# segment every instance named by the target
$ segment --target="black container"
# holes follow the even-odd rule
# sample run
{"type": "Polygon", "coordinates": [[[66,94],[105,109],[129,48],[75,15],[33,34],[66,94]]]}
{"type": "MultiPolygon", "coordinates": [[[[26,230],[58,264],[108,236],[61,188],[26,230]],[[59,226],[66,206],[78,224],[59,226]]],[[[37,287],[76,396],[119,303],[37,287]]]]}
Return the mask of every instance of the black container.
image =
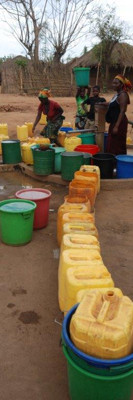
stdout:
{"type": "Polygon", "coordinates": [[[102,179],[112,179],[113,177],[113,170],[115,167],[115,156],[113,154],[107,153],[98,153],[94,155],[93,154],[92,161],[93,159],[93,164],[99,167],[100,169],[101,180],[102,179]]]}

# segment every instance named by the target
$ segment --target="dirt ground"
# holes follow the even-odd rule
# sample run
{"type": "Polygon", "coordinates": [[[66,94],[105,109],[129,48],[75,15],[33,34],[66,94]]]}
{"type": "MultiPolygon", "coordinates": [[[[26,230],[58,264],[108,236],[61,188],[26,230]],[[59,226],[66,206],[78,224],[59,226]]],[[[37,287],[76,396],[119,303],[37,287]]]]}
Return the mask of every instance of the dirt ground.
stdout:
{"type": "MultiPolygon", "coordinates": [[[[26,122],[34,122],[36,116],[37,110],[39,103],[39,101],[37,97],[24,96],[3,94],[0,93],[0,123],[8,123],[9,135],[10,137],[14,138],[16,137],[17,125],[22,125],[26,122]]],[[[71,122],[73,126],[75,121],[76,107],[75,97],[67,97],[65,98],[54,98],[54,100],[58,102],[64,110],[64,114],[66,118],[64,121],[71,122]]],[[[133,94],[131,94],[130,99],[131,103],[128,107],[127,112],[127,116],[129,120],[133,121],[133,94]]],[[[104,94],[101,93],[106,99],[108,102],[114,94],[112,91],[112,93],[104,94]]],[[[38,134],[42,130],[42,126],[38,124],[36,128],[35,135],[38,134]]],[[[133,139],[133,130],[129,124],[128,133],[133,139]]],[[[106,124],[106,131],[108,128],[108,124],[106,124]]]]}
{"type": "MultiPolygon", "coordinates": [[[[38,187],[47,188],[52,191],[48,227],[39,231],[34,231],[32,241],[25,246],[19,247],[6,246],[0,242],[0,339],[1,348],[0,352],[1,356],[0,377],[0,400],[54,400],[69,400],[66,361],[63,356],[60,344],[61,326],[63,315],[59,310],[57,292],[58,292],[57,277],[59,258],[59,251],[56,240],[56,223],[58,207],[63,203],[64,196],[68,193],[68,187],[41,183],[26,177],[19,172],[1,173],[0,180],[0,200],[13,197],[15,192],[22,188],[38,187]]],[[[96,200],[95,212],[96,216],[96,224],[99,234],[102,255],[104,263],[111,273],[116,286],[121,288],[126,295],[133,299],[133,271],[132,254],[133,220],[132,215],[133,189],[112,190],[102,190],[96,200]]],[[[16,137],[16,124],[20,125],[27,121],[33,121],[35,116],[38,103],[36,98],[0,95],[1,106],[8,105],[15,107],[21,107],[21,111],[5,111],[0,112],[1,123],[9,123],[9,136],[16,137]]],[[[74,121],[75,109],[75,99],[61,98],[57,99],[64,109],[67,121],[74,121]]],[[[130,117],[132,117],[132,109],[130,105],[130,117]]]]}

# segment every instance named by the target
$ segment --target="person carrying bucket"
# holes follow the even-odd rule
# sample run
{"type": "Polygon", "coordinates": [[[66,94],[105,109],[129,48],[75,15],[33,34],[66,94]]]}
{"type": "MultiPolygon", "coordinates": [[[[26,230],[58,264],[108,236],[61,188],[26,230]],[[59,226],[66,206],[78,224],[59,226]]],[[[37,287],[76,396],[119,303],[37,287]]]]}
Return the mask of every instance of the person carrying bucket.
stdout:
{"type": "Polygon", "coordinates": [[[57,143],[58,141],[57,139],[58,131],[62,125],[63,121],[66,118],[61,114],[63,114],[63,110],[61,106],[56,102],[53,100],[49,100],[50,95],[51,97],[51,93],[48,88],[44,88],[44,89],[40,91],[38,97],[40,101],[40,104],[38,108],[38,112],[35,121],[33,125],[33,135],[37,124],[38,124],[41,118],[42,113],[47,116],[47,123],[40,134],[45,137],[50,139],[51,143],[53,141],[57,143]]]}

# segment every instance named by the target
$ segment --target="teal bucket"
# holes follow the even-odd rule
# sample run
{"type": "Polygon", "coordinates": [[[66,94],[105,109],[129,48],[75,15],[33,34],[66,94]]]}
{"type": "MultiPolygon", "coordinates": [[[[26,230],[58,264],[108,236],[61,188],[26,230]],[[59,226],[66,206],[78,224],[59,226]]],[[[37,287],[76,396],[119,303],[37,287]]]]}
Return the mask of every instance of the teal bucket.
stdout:
{"type": "Polygon", "coordinates": [[[63,147],[56,147],[54,148],[53,146],[53,148],[55,152],[55,156],[54,171],[56,173],[60,173],[61,171],[61,154],[67,150],[63,147]]]}
{"type": "Polygon", "coordinates": [[[76,85],[81,87],[84,86],[88,86],[90,82],[90,70],[89,66],[88,68],[78,67],[76,67],[73,69],[76,83],[76,85]]]}
{"type": "Polygon", "coordinates": [[[82,144],[95,144],[95,133],[85,133],[78,135],[79,139],[80,137],[82,141],[82,144]]]}
{"type": "Polygon", "coordinates": [[[113,377],[101,376],[96,375],[85,370],[80,367],[73,361],[68,353],[67,349],[63,345],[63,352],[67,361],[68,378],[69,392],[71,400],[132,400],[133,390],[133,369],[127,372],[113,377]]]}
{"type": "Polygon", "coordinates": [[[9,200],[5,200],[0,202],[0,228],[1,238],[2,242],[8,245],[14,245],[16,246],[23,245],[31,241],[32,237],[33,228],[34,210],[36,209],[36,205],[33,201],[15,199],[11,199],[9,200]]]}

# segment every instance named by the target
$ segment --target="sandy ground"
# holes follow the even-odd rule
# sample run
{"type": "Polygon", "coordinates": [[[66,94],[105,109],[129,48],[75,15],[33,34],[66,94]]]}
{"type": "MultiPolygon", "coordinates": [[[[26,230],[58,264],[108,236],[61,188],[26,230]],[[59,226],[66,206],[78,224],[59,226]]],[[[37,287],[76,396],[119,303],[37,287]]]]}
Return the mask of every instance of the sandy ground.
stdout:
{"type": "MultiPolygon", "coordinates": [[[[57,276],[59,251],[56,240],[56,221],[58,207],[63,203],[64,195],[68,193],[68,187],[63,187],[56,185],[45,185],[24,176],[19,172],[1,174],[0,181],[0,200],[13,197],[15,192],[21,188],[40,187],[48,188],[52,193],[50,205],[49,222],[48,227],[39,231],[34,231],[31,243],[21,247],[6,246],[0,242],[0,340],[1,347],[0,388],[0,400],[54,400],[69,400],[66,364],[60,344],[61,326],[63,317],[58,307],[57,287],[57,276]]],[[[106,190],[101,191],[96,200],[96,225],[98,230],[103,260],[111,273],[117,287],[121,288],[125,294],[133,298],[133,277],[132,254],[133,221],[132,216],[133,191],[126,189],[120,191],[119,189],[114,191],[106,190]]],[[[38,103],[36,98],[0,95],[1,105],[11,105],[15,107],[21,107],[22,111],[0,112],[1,122],[8,123],[10,136],[15,137],[17,124],[22,124],[26,121],[33,121],[38,103]]],[[[75,102],[73,98],[68,99],[61,98],[57,99],[63,107],[68,121],[74,120],[75,102]]]]}
{"type": "MultiPolygon", "coordinates": [[[[34,122],[36,116],[37,110],[39,103],[38,98],[34,97],[20,96],[12,95],[0,94],[0,123],[8,123],[9,135],[12,137],[16,138],[17,125],[21,125],[27,122],[34,122]]],[[[64,110],[64,114],[67,119],[64,121],[70,122],[74,125],[76,110],[76,105],[75,98],[72,97],[68,98],[54,98],[54,100],[58,102],[64,110]]],[[[130,97],[131,103],[128,107],[127,111],[127,115],[128,119],[133,121],[133,93],[130,97]]],[[[108,102],[114,94],[113,92],[105,95],[101,93],[106,99],[108,102]]],[[[42,126],[38,124],[36,128],[35,134],[37,134],[42,130],[42,126]]],[[[133,139],[133,130],[129,124],[128,134],[132,134],[131,135],[133,139]]],[[[108,128],[108,124],[106,124],[106,131],[108,128]]]]}

